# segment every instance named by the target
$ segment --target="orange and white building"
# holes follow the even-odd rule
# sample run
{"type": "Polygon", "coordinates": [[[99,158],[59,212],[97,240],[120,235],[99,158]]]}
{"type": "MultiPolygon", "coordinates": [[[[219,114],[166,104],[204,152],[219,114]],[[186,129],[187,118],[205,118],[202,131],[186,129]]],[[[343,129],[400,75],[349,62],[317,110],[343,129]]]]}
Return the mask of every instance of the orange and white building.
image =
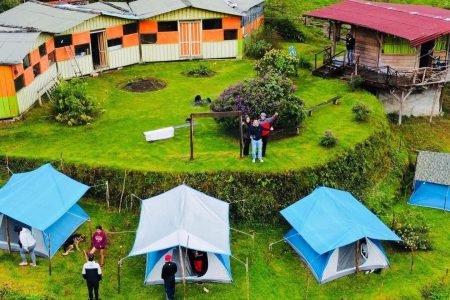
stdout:
{"type": "Polygon", "coordinates": [[[264,4],[263,0],[174,0],[139,0],[131,2],[98,2],[86,5],[55,4],[51,5],[32,0],[0,14],[0,119],[17,117],[30,109],[39,98],[56,83],[57,78],[68,79],[79,76],[86,76],[106,70],[144,62],[171,61],[191,59],[242,58],[243,38],[262,24],[264,4]]]}

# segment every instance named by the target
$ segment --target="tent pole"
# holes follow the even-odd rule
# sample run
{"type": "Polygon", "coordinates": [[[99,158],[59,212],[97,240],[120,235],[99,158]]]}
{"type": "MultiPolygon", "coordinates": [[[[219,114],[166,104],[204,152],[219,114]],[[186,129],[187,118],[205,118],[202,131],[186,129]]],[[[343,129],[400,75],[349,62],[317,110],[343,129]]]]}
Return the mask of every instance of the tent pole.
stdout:
{"type": "Polygon", "coordinates": [[[121,259],[119,256],[118,267],[118,272],[117,275],[118,273],[117,277],[118,285],[117,293],[120,294],[120,284],[121,268],[121,259]]]}
{"type": "Polygon", "coordinates": [[[49,261],[48,259],[49,267],[49,276],[53,275],[52,274],[51,256],[51,245],[50,232],[48,235],[48,249],[49,261]]]}
{"type": "Polygon", "coordinates": [[[356,249],[355,253],[356,252],[355,256],[356,268],[356,273],[360,272],[359,271],[359,258],[360,240],[358,240],[356,244],[356,249]]]}
{"type": "Polygon", "coordinates": [[[182,252],[181,245],[179,245],[179,253],[181,265],[182,271],[182,275],[183,293],[183,299],[186,299],[186,285],[185,270],[183,257],[182,252]]]}
{"type": "Polygon", "coordinates": [[[8,247],[8,251],[10,255],[11,253],[11,243],[10,234],[9,221],[7,216],[5,214],[4,217],[5,215],[6,229],[6,235],[8,247]]]}

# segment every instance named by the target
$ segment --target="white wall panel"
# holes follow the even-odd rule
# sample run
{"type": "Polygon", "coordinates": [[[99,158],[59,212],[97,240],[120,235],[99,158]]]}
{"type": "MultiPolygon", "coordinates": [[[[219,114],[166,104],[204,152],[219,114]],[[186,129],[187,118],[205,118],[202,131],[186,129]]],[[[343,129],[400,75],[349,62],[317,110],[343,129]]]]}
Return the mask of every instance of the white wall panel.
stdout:
{"type": "Polygon", "coordinates": [[[76,59],[76,63],[74,60],[70,61],[69,60],[57,63],[58,65],[58,71],[60,75],[63,79],[68,79],[72,78],[76,76],[75,70],[74,68],[78,69],[77,65],[78,65],[83,76],[84,75],[88,75],[92,73],[93,71],[93,64],[92,57],[91,55],[88,55],[84,56],[77,56],[76,59]]]}
{"type": "Polygon", "coordinates": [[[169,61],[180,60],[179,49],[179,43],[175,44],[162,44],[142,45],[142,58],[143,62],[169,61]]]}
{"type": "Polygon", "coordinates": [[[234,58],[238,56],[238,40],[229,40],[231,41],[209,42],[203,42],[202,47],[202,55],[204,59],[219,58],[234,58]]]}
{"type": "Polygon", "coordinates": [[[116,68],[129,65],[138,63],[140,62],[139,47],[140,46],[133,46],[135,47],[130,47],[113,50],[109,50],[108,53],[108,60],[109,64],[108,68],[116,68]]]}

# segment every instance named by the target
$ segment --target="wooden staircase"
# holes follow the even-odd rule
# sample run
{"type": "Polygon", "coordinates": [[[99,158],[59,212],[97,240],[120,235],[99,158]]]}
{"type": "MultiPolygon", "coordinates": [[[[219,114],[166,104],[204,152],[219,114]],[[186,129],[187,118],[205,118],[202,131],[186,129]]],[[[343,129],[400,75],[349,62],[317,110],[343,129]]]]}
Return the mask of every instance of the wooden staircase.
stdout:
{"type": "Polygon", "coordinates": [[[315,59],[314,68],[312,72],[314,76],[318,76],[324,78],[331,78],[340,76],[344,73],[345,59],[345,51],[341,51],[332,56],[332,52],[331,47],[326,47],[321,51],[315,54],[315,59]],[[318,62],[320,59],[320,57],[322,57],[322,65],[318,66],[318,62]]]}

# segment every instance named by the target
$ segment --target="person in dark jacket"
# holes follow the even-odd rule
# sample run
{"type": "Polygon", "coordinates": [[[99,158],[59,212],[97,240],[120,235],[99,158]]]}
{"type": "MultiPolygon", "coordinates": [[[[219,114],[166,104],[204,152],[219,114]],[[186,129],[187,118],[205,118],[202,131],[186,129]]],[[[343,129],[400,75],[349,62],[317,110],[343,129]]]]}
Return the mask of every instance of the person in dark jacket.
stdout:
{"type": "Polygon", "coordinates": [[[256,156],[257,156],[261,163],[262,161],[263,163],[262,154],[262,137],[261,135],[262,131],[262,127],[259,122],[259,121],[255,119],[250,127],[249,131],[251,140],[252,148],[252,162],[255,163],[256,156]]]}
{"type": "Polygon", "coordinates": [[[99,283],[102,279],[102,271],[100,265],[94,261],[94,254],[88,254],[88,261],[83,265],[82,274],[83,278],[86,280],[88,291],[89,296],[89,300],[99,300],[99,283]]]}
{"type": "Polygon", "coordinates": [[[251,120],[249,116],[246,116],[244,122],[242,123],[243,131],[243,154],[244,156],[248,156],[249,154],[249,149],[251,141],[249,131],[249,129],[251,125],[251,120]]]}
{"type": "Polygon", "coordinates": [[[348,65],[352,65],[353,64],[354,54],[355,43],[355,39],[349,32],[346,36],[345,42],[346,44],[346,49],[347,63],[348,65]]]}
{"type": "Polygon", "coordinates": [[[173,300],[175,295],[175,275],[177,271],[177,267],[176,263],[171,261],[172,257],[172,256],[168,254],[168,255],[165,256],[165,263],[162,268],[161,278],[164,280],[164,286],[167,300],[173,300]]]}
{"type": "Polygon", "coordinates": [[[273,124],[275,120],[276,120],[278,116],[278,115],[277,111],[272,117],[266,119],[266,115],[264,112],[260,114],[260,117],[259,122],[262,128],[261,134],[262,138],[262,155],[264,158],[266,154],[266,150],[269,139],[270,134],[273,130],[273,124]]]}

